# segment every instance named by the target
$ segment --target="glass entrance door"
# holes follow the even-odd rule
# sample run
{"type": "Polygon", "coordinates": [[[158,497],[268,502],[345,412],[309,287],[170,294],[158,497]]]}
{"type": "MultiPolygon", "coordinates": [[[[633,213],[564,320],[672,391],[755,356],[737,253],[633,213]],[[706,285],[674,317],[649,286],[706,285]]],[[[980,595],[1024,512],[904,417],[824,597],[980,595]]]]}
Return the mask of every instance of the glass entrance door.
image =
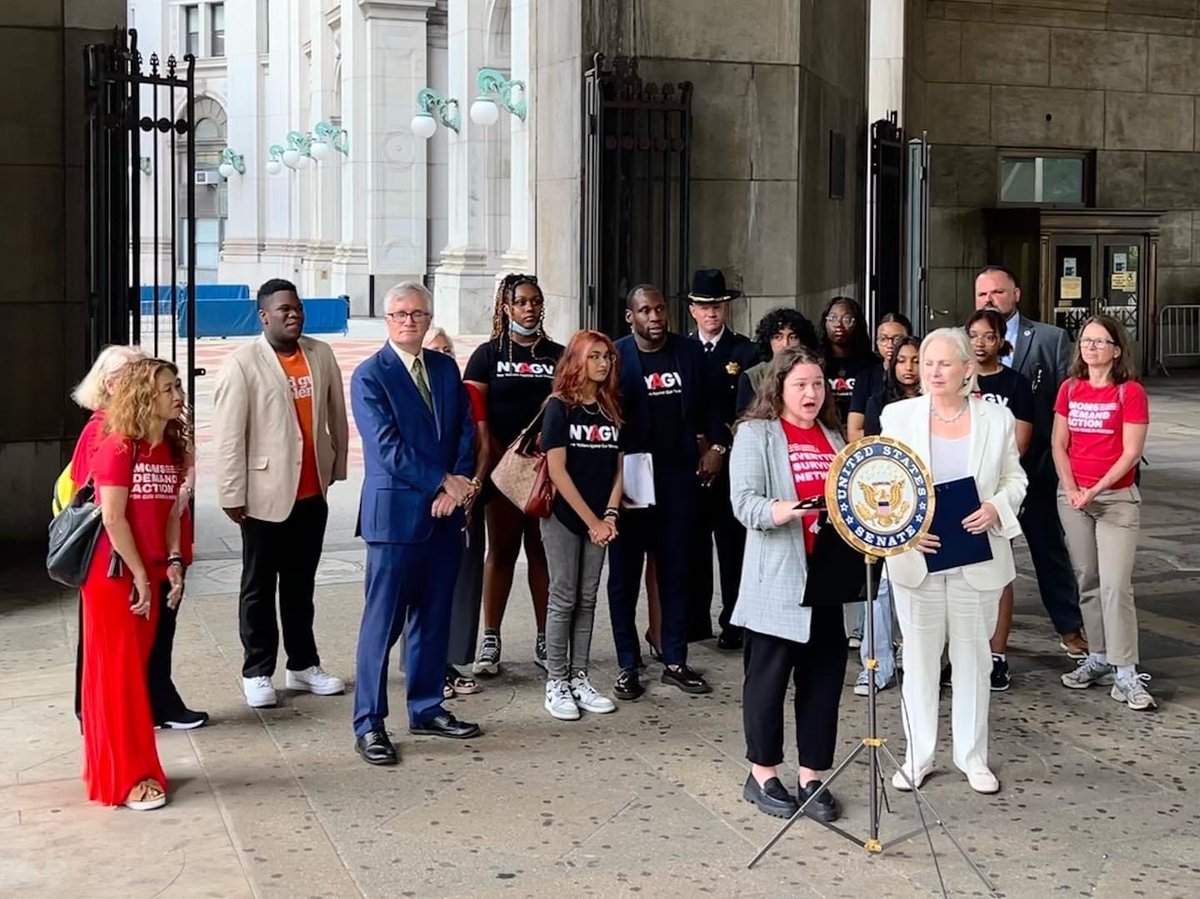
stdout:
{"type": "Polygon", "coordinates": [[[1138,235],[1068,235],[1052,236],[1050,244],[1051,283],[1050,300],[1052,307],[1045,319],[1066,330],[1074,341],[1087,318],[1096,314],[1108,314],[1123,325],[1133,346],[1135,357],[1142,364],[1146,333],[1145,306],[1147,267],[1145,238],[1138,235]]]}

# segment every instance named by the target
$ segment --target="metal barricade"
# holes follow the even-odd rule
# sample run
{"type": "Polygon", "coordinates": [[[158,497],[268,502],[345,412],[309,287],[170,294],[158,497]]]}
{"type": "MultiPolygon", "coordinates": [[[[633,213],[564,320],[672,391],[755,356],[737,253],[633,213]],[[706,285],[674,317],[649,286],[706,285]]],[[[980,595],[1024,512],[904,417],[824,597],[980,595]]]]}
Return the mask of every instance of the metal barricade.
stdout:
{"type": "Polygon", "coordinates": [[[1170,374],[1165,363],[1168,357],[1195,357],[1200,359],[1200,305],[1172,305],[1159,308],[1157,318],[1157,365],[1159,370],[1165,374],[1170,374]]]}

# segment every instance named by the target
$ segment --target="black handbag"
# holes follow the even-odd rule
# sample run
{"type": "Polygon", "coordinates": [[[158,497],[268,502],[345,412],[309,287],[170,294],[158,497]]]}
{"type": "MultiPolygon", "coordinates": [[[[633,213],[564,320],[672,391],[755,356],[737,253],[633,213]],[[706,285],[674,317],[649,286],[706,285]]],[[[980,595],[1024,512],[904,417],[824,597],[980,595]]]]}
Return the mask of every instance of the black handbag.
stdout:
{"type": "MultiPolygon", "coordinates": [[[[67,587],[80,588],[88,574],[103,525],[101,508],[93,479],[89,478],[88,482],[78,490],[70,502],[50,523],[48,537],[47,572],[53,580],[67,587]]],[[[135,444],[131,469],[136,467],[138,452],[135,444]]]]}
{"type": "Polygon", "coordinates": [[[864,556],[842,539],[828,519],[828,514],[822,511],[812,553],[807,556],[807,575],[802,605],[806,607],[837,606],[860,601],[865,581],[864,556]]]}
{"type": "Polygon", "coordinates": [[[47,559],[47,572],[52,579],[66,587],[80,588],[88,573],[102,527],[101,507],[97,499],[94,484],[90,481],[80,488],[70,502],[50,523],[47,559]]]}

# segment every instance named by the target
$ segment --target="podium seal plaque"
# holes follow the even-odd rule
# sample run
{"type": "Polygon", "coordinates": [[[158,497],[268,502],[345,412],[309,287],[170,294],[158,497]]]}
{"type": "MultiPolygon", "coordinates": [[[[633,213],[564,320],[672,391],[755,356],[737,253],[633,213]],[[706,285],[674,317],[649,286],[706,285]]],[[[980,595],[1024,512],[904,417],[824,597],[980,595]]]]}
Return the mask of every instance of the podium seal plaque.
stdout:
{"type": "Polygon", "coordinates": [[[830,520],[843,540],[865,555],[877,557],[891,556],[908,550],[929,530],[933,517],[935,499],[932,478],[926,466],[909,447],[894,439],[878,436],[867,436],[847,445],[834,459],[827,479],[825,500],[830,520]]]}

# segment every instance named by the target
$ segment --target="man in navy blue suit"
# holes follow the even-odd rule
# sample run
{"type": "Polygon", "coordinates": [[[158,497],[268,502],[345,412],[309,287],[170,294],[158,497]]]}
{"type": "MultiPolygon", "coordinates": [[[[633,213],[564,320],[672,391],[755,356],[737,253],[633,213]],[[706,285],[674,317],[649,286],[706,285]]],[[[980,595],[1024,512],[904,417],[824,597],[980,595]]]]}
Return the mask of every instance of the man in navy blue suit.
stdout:
{"type": "Polygon", "coordinates": [[[398,757],[384,727],[388,713],[387,672],[389,652],[407,626],[407,709],[411,733],[465,739],[480,734],[478,725],[459,721],[442,707],[451,598],[463,548],[464,508],[472,502],[480,484],[472,479],[474,430],[468,400],[455,362],[443,354],[422,351],[422,341],[432,319],[430,291],[417,282],[404,282],[393,287],[384,298],[389,342],[355,370],[351,383],[351,403],[355,421],[362,438],[365,468],[357,531],[367,543],[366,600],[357,649],[354,719],[357,752],[371,765],[395,765],[398,757]]]}
{"type": "Polygon", "coordinates": [[[687,617],[690,564],[712,564],[711,559],[689,559],[701,487],[712,483],[722,468],[728,434],[715,401],[721,387],[716,371],[705,363],[700,343],[669,332],[668,309],[661,290],[651,285],[638,285],[627,296],[626,320],[633,332],[615,343],[620,359],[620,381],[625,427],[621,430],[628,464],[632,454],[650,454],[653,469],[654,503],[648,508],[626,510],[621,514],[619,536],[610,546],[608,592],[613,632],[621,671],[613,690],[619,699],[635,700],[645,691],[638,676],[639,642],[635,619],[645,554],[654,553],[661,612],[662,681],[690,694],[712,692],[704,677],[687,665],[687,617]]]}

